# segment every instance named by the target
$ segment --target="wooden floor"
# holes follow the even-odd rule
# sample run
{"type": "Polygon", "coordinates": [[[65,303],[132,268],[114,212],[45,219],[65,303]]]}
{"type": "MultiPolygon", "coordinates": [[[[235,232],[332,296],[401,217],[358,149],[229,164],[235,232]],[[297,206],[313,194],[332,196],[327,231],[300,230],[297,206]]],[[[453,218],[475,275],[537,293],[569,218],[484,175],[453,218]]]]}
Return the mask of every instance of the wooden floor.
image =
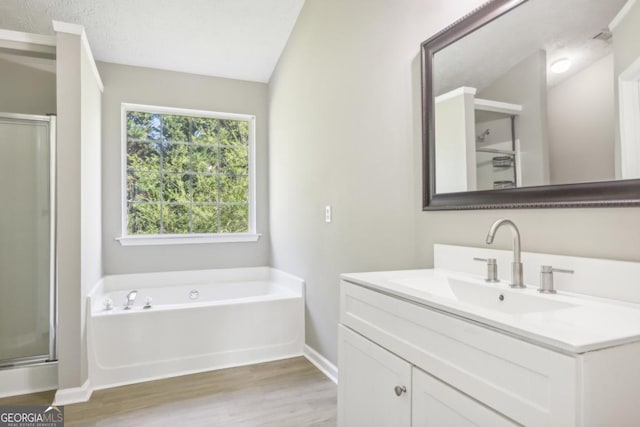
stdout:
{"type": "MultiPolygon", "coordinates": [[[[89,402],[64,406],[65,427],[80,426],[234,426],[271,426],[275,427],[336,426],[336,415],[337,387],[303,357],[203,373],[95,391],[89,402]]],[[[0,405],[49,404],[53,398],[53,391],[1,399],[0,405]]]]}

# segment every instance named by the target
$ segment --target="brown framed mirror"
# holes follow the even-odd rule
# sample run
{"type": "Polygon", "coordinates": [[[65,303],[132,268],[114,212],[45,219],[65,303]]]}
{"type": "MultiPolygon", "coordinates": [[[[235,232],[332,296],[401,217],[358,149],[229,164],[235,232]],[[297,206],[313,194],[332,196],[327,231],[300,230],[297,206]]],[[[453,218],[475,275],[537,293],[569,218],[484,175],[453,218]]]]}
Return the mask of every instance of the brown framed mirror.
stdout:
{"type": "Polygon", "coordinates": [[[640,2],[628,0],[492,0],[424,42],[421,47],[422,72],[423,210],[437,210],[507,208],[631,206],[640,205],[640,43],[640,2]]]}

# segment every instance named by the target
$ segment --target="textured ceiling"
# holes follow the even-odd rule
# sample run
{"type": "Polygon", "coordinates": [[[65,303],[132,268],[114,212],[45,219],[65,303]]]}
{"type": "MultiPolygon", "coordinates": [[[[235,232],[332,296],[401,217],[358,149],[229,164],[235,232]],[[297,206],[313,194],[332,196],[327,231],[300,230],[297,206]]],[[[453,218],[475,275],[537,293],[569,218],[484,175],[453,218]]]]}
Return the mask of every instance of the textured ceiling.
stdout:
{"type": "Polygon", "coordinates": [[[51,20],[55,20],[84,25],[95,59],[102,61],[261,82],[268,82],[305,0],[0,0],[0,28],[40,34],[53,34],[51,20]]]}
{"type": "Polygon", "coordinates": [[[437,96],[463,85],[482,89],[527,57],[539,50],[546,51],[548,65],[560,58],[569,57],[573,63],[571,70],[564,74],[547,73],[548,85],[552,86],[571,76],[611,52],[611,41],[594,40],[593,37],[606,28],[624,5],[627,0],[530,0],[506,15],[494,21],[446,48],[434,56],[434,73],[435,89],[437,96]]]}

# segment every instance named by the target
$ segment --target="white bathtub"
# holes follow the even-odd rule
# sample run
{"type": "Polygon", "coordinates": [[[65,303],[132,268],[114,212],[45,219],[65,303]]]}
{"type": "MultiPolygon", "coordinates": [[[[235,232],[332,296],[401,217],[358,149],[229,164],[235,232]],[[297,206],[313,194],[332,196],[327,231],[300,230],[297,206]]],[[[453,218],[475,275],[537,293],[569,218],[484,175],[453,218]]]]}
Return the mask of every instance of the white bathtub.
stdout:
{"type": "Polygon", "coordinates": [[[89,364],[89,377],[92,388],[97,389],[167,377],[298,356],[303,355],[304,339],[304,282],[300,279],[267,267],[213,270],[107,276],[97,285],[88,298],[87,340],[89,364]],[[126,294],[133,289],[138,291],[134,307],[129,310],[122,309],[126,294]],[[106,298],[113,300],[114,308],[106,311],[103,304],[106,298]],[[146,297],[152,298],[151,308],[143,308],[146,297]]]}

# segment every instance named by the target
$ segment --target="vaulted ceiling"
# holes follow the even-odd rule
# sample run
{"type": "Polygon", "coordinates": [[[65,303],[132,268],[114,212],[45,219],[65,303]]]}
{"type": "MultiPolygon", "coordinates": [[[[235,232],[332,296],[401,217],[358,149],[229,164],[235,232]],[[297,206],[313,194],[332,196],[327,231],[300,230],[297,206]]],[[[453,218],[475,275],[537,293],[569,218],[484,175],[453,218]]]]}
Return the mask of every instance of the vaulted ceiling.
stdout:
{"type": "Polygon", "coordinates": [[[0,28],[39,34],[53,34],[51,21],[55,20],[84,25],[95,59],[108,62],[261,82],[268,82],[288,39],[305,0],[1,0],[0,5],[0,28]]]}

